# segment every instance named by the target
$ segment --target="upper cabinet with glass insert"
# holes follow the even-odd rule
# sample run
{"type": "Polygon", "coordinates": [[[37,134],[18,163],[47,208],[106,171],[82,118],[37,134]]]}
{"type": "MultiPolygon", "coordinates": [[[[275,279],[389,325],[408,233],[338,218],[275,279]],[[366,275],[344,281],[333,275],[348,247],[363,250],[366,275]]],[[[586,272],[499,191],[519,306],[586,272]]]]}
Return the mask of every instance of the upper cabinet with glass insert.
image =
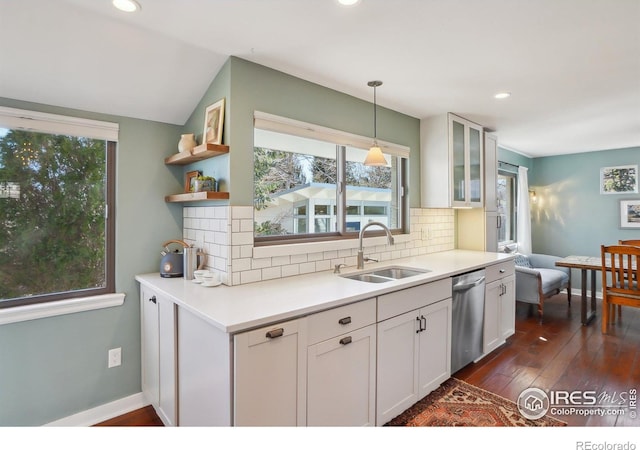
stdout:
{"type": "Polygon", "coordinates": [[[421,120],[421,207],[439,208],[462,207],[470,208],[483,207],[483,127],[451,113],[421,120]]]}

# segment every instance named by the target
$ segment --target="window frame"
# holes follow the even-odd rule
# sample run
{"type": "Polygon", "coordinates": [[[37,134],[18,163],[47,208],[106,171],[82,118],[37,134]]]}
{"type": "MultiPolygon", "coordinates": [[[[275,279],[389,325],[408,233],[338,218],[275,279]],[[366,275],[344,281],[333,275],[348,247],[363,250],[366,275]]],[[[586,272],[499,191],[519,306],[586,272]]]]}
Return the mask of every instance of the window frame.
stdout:
{"type": "MultiPolygon", "coordinates": [[[[505,167],[510,164],[499,162],[498,176],[504,176],[512,178],[511,200],[512,198],[510,216],[504,219],[510,221],[513,239],[509,239],[498,242],[499,252],[506,247],[517,242],[517,196],[518,174],[517,172],[505,167]]],[[[500,220],[502,220],[501,216],[499,215],[500,220]]]]}
{"type": "Polygon", "coordinates": [[[10,299],[0,300],[0,310],[15,307],[40,304],[63,300],[77,299],[108,294],[115,294],[115,249],[116,225],[115,221],[116,213],[116,160],[119,128],[119,124],[69,116],[4,107],[0,107],[0,127],[11,129],[21,129],[35,132],[82,137],[105,141],[105,261],[105,286],[98,288],[89,288],[63,292],[48,293],[10,299]]]}
{"type": "MultiPolygon", "coordinates": [[[[336,191],[335,216],[337,223],[336,232],[264,236],[253,236],[254,247],[263,246],[354,239],[359,236],[359,231],[347,231],[348,226],[347,221],[346,151],[347,146],[366,149],[371,145],[371,138],[357,135],[266,113],[254,111],[254,128],[302,137],[309,138],[335,143],[336,147],[336,170],[337,174],[336,191]]],[[[398,158],[395,192],[397,196],[396,201],[400,210],[398,214],[399,227],[389,230],[394,234],[408,234],[410,224],[408,175],[409,171],[409,147],[378,140],[379,145],[385,154],[398,158]]],[[[367,235],[373,236],[384,235],[384,231],[372,229],[367,235]]],[[[361,214],[363,208],[358,206],[361,214]]]]}

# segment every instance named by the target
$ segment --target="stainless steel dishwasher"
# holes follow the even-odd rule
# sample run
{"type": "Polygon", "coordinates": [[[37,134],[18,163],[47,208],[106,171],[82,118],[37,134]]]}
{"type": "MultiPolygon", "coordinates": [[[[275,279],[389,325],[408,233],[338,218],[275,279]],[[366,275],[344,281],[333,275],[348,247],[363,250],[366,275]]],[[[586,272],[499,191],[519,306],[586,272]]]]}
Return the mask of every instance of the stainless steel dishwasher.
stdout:
{"type": "Polygon", "coordinates": [[[452,335],[451,358],[451,373],[454,373],[482,355],[485,293],[485,271],[483,269],[453,277],[452,284],[452,335]]]}

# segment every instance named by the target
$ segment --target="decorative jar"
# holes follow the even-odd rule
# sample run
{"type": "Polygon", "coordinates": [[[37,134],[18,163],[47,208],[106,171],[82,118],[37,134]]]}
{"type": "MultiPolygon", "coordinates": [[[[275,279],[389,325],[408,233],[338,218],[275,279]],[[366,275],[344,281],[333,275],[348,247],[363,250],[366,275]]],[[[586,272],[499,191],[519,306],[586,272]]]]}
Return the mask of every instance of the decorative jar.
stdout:
{"type": "Polygon", "coordinates": [[[178,144],[178,148],[179,152],[191,152],[196,145],[196,143],[193,132],[190,134],[182,134],[178,144]]]}

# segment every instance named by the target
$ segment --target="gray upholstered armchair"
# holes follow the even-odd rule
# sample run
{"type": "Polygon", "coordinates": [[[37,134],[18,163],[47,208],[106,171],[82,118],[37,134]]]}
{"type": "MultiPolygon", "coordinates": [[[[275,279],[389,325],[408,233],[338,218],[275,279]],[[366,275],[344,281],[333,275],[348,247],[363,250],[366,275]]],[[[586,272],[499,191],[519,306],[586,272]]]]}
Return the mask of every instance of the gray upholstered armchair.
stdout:
{"type": "Polygon", "coordinates": [[[516,257],[515,263],[516,283],[516,301],[518,301],[537,305],[538,312],[541,320],[543,316],[544,304],[545,299],[557,294],[563,289],[567,289],[569,308],[571,304],[571,272],[569,268],[559,267],[555,266],[555,262],[563,258],[555,256],[540,254],[521,255],[521,254],[516,257]]]}

